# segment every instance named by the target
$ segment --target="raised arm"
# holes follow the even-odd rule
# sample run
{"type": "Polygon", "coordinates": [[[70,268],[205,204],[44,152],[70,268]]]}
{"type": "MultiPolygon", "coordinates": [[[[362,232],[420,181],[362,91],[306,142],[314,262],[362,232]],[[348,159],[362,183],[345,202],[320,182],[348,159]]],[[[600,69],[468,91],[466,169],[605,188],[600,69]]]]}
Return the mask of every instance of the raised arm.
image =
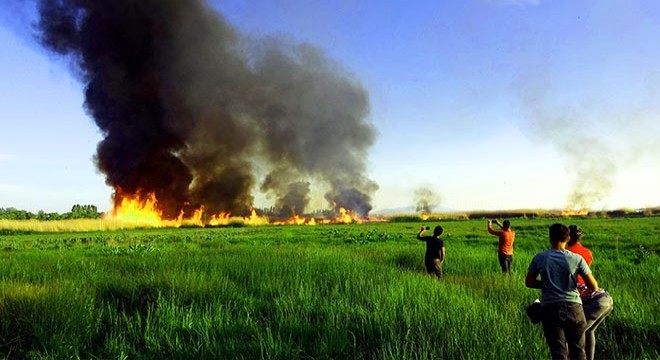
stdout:
{"type": "Polygon", "coordinates": [[[422,237],[423,232],[424,234],[425,229],[426,228],[422,226],[417,235],[417,239],[419,240],[423,240],[422,237]]]}
{"type": "MultiPolygon", "coordinates": [[[[492,226],[492,220],[488,220],[488,232],[493,235],[497,235],[498,236],[502,234],[502,231],[498,231],[493,229],[492,226]]],[[[497,222],[495,223],[499,225],[499,223],[497,222]]]]}

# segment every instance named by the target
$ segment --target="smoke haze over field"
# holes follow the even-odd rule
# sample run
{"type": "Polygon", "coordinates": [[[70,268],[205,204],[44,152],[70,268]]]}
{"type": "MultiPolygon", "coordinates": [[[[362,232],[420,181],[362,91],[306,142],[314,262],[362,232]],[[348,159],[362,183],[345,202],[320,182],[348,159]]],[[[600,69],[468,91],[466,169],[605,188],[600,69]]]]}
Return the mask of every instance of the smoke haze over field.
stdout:
{"type": "Polygon", "coordinates": [[[202,0],[43,0],[38,3],[40,40],[46,48],[71,60],[73,71],[85,85],[85,107],[103,133],[95,158],[97,166],[106,176],[106,183],[115,189],[115,203],[126,195],[154,193],[165,218],[176,217],[182,210],[188,214],[202,204],[210,212],[226,211],[244,215],[253,205],[255,185],[275,198],[275,205],[286,215],[303,212],[310,199],[310,181],[324,184],[327,189],[325,197],[333,206],[347,208],[365,217],[371,209],[371,197],[378,187],[366,174],[367,151],[375,142],[375,130],[367,119],[370,109],[368,94],[361,84],[338,64],[326,57],[320,49],[308,44],[295,44],[275,38],[257,39],[244,37],[202,0]],[[254,163],[264,164],[265,179],[261,182],[254,163]]]}
{"type": "Polygon", "coordinates": [[[659,133],[658,124],[653,123],[654,114],[649,112],[651,108],[647,102],[656,95],[654,91],[644,91],[650,98],[638,100],[638,104],[618,111],[609,108],[606,104],[595,101],[577,106],[570,103],[561,103],[557,99],[560,92],[543,76],[537,75],[526,79],[520,85],[519,90],[523,105],[524,112],[528,118],[530,131],[536,138],[552,143],[565,160],[565,168],[557,170],[557,176],[564,176],[572,179],[571,190],[567,197],[566,206],[573,209],[591,208],[607,197],[617,186],[616,179],[620,172],[646,156],[656,159],[660,158],[655,136],[659,133]],[[645,129],[646,133],[640,133],[638,129],[645,129]]]}

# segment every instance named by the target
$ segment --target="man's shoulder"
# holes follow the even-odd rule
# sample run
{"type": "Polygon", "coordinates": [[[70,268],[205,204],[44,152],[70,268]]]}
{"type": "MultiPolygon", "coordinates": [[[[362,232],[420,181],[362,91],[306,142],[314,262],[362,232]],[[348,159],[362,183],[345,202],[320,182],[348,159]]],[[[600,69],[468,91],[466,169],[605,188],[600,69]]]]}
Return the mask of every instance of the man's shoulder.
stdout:
{"type": "Polygon", "coordinates": [[[566,257],[570,259],[570,261],[572,261],[576,263],[578,263],[582,261],[585,261],[582,255],[566,250],[563,251],[563,252],[566,257]]]}
{"type": "Polygon", "coordinates": [[[533,261],[539,261],[539,260],[547,258],[553,252],[550,250],[545,250],[543,251],[538,253],[533,257],[533,261]]]}

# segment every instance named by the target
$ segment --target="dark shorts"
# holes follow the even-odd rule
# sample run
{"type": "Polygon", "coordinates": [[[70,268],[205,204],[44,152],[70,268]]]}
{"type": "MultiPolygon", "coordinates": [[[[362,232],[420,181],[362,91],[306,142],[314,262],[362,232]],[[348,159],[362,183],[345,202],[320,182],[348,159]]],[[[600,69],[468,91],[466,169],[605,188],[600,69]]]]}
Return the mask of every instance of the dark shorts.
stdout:
{"type": "Polygon", "coordinates": [[[443,278],[442,265],[440,259],[436,258],[425,258],[425,264],[427,271],[429,274],[437,276],[439,278],[443,278]]]}
{"type": "Polygon", "coordinates": [[[502,272],[506,273],[510,273],[511,271],[512,255],[508,255],[500,254],[498,252],[498,256],[500,267],[501,265],[502,272]]]}

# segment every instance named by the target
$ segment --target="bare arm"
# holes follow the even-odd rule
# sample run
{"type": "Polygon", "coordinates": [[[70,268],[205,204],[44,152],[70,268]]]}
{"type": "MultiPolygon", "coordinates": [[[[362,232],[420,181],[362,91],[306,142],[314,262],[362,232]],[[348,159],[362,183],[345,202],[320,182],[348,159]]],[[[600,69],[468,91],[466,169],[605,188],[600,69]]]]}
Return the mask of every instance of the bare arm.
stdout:
{"type": "Polygon", "coordinates": [[[422,240],[422,234],[424,233],[425,229],[425,227],[421,227],[420,231],[418,232],[417,237],[418,240],[422,240]]]}
{"type": "Polygon", "coordinates": [[[541,289],[542,288],[542,284],[540,280],[538,279],[537,278],[538,274],[532,271],[529,271],[526,277],[525,282],[526,287],[531,288],[541,289]]]}
{"type": "Polygon", "coordinates": [[[444,262],[446,254],[445,247],[442,247],[441,250],[441,256],[440,261],[443,262],[444,262]]]}
{"type": "Polygon", "coordinates": [[[593,274],[589,274],[589,275],[583,277],[588,288],[593,291],[597,291],[599,288],[598,284],[593,274]]]}
{"type": "Polygon", "coordinates": [[[498,236],[502,234],[502,231],[498,231],[493,229],[492,226],[492,221],[490,220],[488,220],[488,232],[493,235],[497,235],[498,236]]]}

